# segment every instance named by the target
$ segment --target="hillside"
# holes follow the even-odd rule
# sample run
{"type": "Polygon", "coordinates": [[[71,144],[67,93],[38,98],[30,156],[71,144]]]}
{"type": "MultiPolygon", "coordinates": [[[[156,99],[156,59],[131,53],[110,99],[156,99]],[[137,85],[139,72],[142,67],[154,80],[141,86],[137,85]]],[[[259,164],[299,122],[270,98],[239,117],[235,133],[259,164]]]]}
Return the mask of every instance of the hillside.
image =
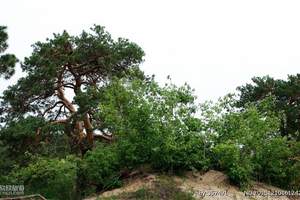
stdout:
{"type": "Polygon", "coordinates": [[[166,200],[171,199],[178,199],[182,200],[187,199],[195,199],[212,200],[216,199],[223,200],[249,200],[258,199],[256,200],[271,199],[285,200],[294,199],[300,199],[300,196],[265,196],[261,195],[253,196],[245,196],[246,192],[254,191],[262,194],[266,194],[273,191],[283,192],[284,190],[258,182],[253,182],[251,188],[245,192],[240,191],[237,187],[230,184],[228,177],[223,173],[215,170],[211,170],[203,174],[196,172],[188,172],[181,176],[176,176],[153,174],[143,174],[127,180],[123,187],[104,192],[96,196],[87,198],[84,200],[97,200],[101,199],[105,200],[114,199],[164,199],[166,200]]]}

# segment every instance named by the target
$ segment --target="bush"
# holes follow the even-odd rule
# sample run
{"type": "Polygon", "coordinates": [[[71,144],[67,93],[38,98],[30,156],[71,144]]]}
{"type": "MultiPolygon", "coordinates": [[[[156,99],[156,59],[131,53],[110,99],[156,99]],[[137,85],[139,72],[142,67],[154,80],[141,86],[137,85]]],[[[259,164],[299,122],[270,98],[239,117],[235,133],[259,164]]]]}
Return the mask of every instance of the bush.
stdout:
{"type": "Polygon", "coordinates": [[[203,138],[194,134],[190,134],[186,133],[186,135],[178,137],[170,138],[169,140],[165,140],[161,146],[154,146],[153,144],[152,150],[151,157],[151,162],[154,168],[166,170],[176,171],[196,169],[203,170],[208,170],[210,163],[210,158],[205,155],[205,146],[203,138]]]}
{"type": "Polygon", "coordinates": [[[181,87],[177,87],[171,84],[161,87],[152,79],[146,81],[136,80],[129,82],[125,80],[117,80],[111,83],[107,87],[102,93],[102,98],[100,101],[98,117],[102,120],[103,129],[107,129],[115,134],[117,138],[117,147],[120,157],[121,165],[129,168],[137,166],[141,164],[147,163],[160,170],[182,170],[194,168],[203,169],[207,169],[209,164],[209,159],[205,155],[205,141],[199,131],[200,121],[194,116],[196,111],[195,98],[192,91],[188,85],[181,87]]]}
{"type": "Polygon", "coordinates": [[[285,137],[277,137],[275,138],[271,138],[265,142],[257,156],[257,160],[255,160],[258,166],[256,171],[258,172],[259,179],[271,184],[284,188],[288,189],[289,188],[295,188],[300,187],[300,170],[299,172],[300,167],[299,154],[300,156],[299,150],[300,146],[299,142],[292,141],[288,141],[285,137]]]}
{"type": "Polygon", "coordinates": [[[289,189],[296,190],[300,190],[300,160],[296,161],[288,170],[288,172],[289,178],[288,185],[287,185],[284,187],[289,189]]]}
{"type": "Polygon", "coordinates": [[[241,189],[245,189],[249,186],[253,169],[253,164],[252,164],[250,159],[247,155],[243,155],[242,152],[242,147],[232,144],[227,144],[223,143],[218,145],[213,149],[215,157],[216,160],[218,164],[217,167],[221,169],[226,171],[231,181],[235,184],[241,187],[241,189]]]}
{"type": "Polygon", "coordinates": [[[92,185],[95,186],[97,191],[112,188],[120,185],[119,174],[120,168],[118,156],[116,151],[115,146],[104,145],[99,143],[96,148],[92,151],[88,151],[85,155],[83,161],[83,171],[88,185],[92,185]]]}
{"type": "Polygon", "coordinates": [[[290,163],[288,159],[292,154],[291,150],[289,149],[288,144],[285,138],[279,137],[277,138],[272,138],[268,141],[266,141],[260,153],[260,158],[262,158],[258,161],[261,166],[260,176],[264,179],[263,180],[269,183],[280,186],[284,186],[285,183],[286,185],[286,179],[287,181],[288,174],[287,174],[290,163]]]}
{"type": "Polygon", "coordinates": [[[292,141],[289,144],[289,146],[292,152],[292,155],[289,159],[292,164],[288,171],[289,179],[289,183],[288,188],[291,189],[296,190],[300,190],[300,142],[296,142],[292,141]]]}
{"type": "Polygon", "coordinates": [[[70,157],[66,159],[60,159],[52,158],[54,159],[44,158],[40,158],[34,163],[29,164],[29,166],[22,168],[12,175],[15,177],[16,184],[21,184],[20,181],[24,184],[26,194],[38,193],[43,195],[48,199],[58,200],[65,199],[69,199],[71,200],[76,199],[76,188],[77,170],[77,166],[74,157],[70,157]]]}
{"type": "Polygon", "coordinates": [[[155,169],[167,171],[169,170],[174,172],[184,170],[194,169],[194,168],[207,170],[210,164],[210,159],[208,155],[206,157],[205,153],[208,149],[206,151],[204,144],[204,139],[198,135],[198,136],[194,133],[185,133],[185,135],[177,137],[166,134],[157,134],[153,135],[149,134],[146,136],[139,134],[129,135],[126,137],[119,138],[119,141],[117,143],[117,149],[120,160],[121,165],[128,168],[134,168],[140,165],[145,164],[149,164],[155,169]]]}
{"type": "Polygon", "coordinates": [[[201,116],[205,123],[205,133],[214,137],[210,137],[213,143],[213,154],[215,167],[226,171],[231,181],[236,184],[244,188],[248,186],[251,179],[259,181],[263,181],[273,185],[288,189],[295,188],[299,188],[300,178],[299,165],[300,146],[299,142],[292,141],[280,135],[279,127],[280,123],[279,116],[272,110],[273,106],[273,99],[270,97],[261,101],[257,105],[250,104],[246,106],[242,110],[234,109],[230,106],[235,104],[233,99],[225,99],[213,106],[206,105],[202,106],[203,111],[201,116]]]}

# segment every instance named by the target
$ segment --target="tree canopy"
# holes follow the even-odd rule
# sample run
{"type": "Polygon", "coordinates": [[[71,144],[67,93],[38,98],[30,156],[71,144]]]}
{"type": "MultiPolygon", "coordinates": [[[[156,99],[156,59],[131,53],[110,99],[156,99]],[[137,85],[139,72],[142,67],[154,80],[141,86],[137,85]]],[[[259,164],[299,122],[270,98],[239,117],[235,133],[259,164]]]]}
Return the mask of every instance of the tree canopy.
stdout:
{"type": "Polygon", "coordinates": [[[255,77],[252,79],[253,83],[238,87],[240,93],[240,97],[239,101],[237,105],[242,107],[249,103],[255,103],[257,104],[265,98],[269,96],[274,96],[275,100],[275,103],[272,109],[281,115],[281,133],[283,136],[287,136],[291,139],[295,139],[300,141],[300,92],[300,73],[295,75],[289,75],[287,80],[275,79],[268,76],[262,77],[255,77]]]}
{"type": "MultiPolygon", "coordinates": [[[[84,31],[78,36],[71,36],[65,31],[61,34],[55,34],[52,39],[47,38],[45,42],[38,42],[33,45],[33,51],[31,56],[25,58],[21,66],[23,71],[26,72],[26,76],[22,78],[14,85],[9,87],[3,94],[2,109],[2,116],[6,122],[13,120],[19,120],[28,116],[39,117],[52,124],[64,124],[65,132],[79,144],[86,138],[91,146],[93,142],[94,132],[93,124],[96,123],[93,119],[93,108],[87,105],[86,99],[76,97],[82,96],[89,87],[96,89],[103,87],[110,81],[112,77],[120,77],[127,76],[136,66],[142,62],[144,54],[143,50],[136,44],[126,39],[120,38],[114,40],[110,34],[103,27],[95,25],[89,32],[84,31]],[[75,96],[76,102],[69,98],[72,94],[75,96]]],[[[36,130],[37,134],[41,134],[41,128],[36,130]]]]}
{"type": "Polygon", "coordinates": [[[15,55],[6,53],[7,54],[3,54],[8,47],[8,42],[7,44],[8,36],[8,35],[6,31],[6,27],[4,26],[0,26],[0,77],[2,76],[6,79],[8,79],[13,75],[15,71],[14,68],[17,61],[18,61],[15,55]]]}

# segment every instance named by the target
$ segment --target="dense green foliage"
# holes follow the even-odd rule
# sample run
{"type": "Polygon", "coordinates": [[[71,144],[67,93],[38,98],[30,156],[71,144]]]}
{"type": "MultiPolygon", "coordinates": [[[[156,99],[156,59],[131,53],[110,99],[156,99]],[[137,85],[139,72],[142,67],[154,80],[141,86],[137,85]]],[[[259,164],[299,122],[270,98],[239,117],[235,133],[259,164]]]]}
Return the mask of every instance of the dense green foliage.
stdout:
{"type": "Polygon", "coordinates": [[[219,104],[211,106],[204,106],[205,112],[203,112],[209,128],[206,133],[212,135],[213,141],[215,142],[212,148],[215,160],[215,165],[218,169],[225,170],[228,174],[233,183],[240,185],[243,189],[249,186],[251,180],[255,180],[262,181],[285,188],[299,188],[299,183],[295,184],[299,179],[299,173],[297,172],[299,164],[299,150],[296,149],[299,147],[299,142],[287,139],[287,137],[280,135],[280,115],[278,115],[271,109],[274,105],[274,98],[267,98],[255,105],[251,104],[240,110],[231,106],[236,104],[236,100],[228,98],[224,98],[219,104]]]}
{"type": "Polygon", "coordinates": [[[25,191],[27,194],[38,193],[45,195],[49,199],[76,199],[76,191],[77,169],[77,165],[73,158],[71,157],[66,159],[61,159],[53,158],[55,159],[44,158],[40,158],[26,167],[18,170],[12,175],[15,179],[14,184],[25,184],[25,191]]]}
{"type": "Polygon", "coordinates": [[[300,84],[300,74],[295,75],[289,75],[287,80],[274,79],[268,76],[262,77],[256,77],[252,79],[253,83],[251,84],[247,84],[244,86],[238,87],[240,94],[240,98],[236,105],[243,107],[249,103],[258,103],[265,98],[272,95],[275,99],[275,103],[272,110],[278,113],[282,113],[281,120],[281,135],[300,141],[300,122],[300,98],[299,94],[300,84]]]}
{"type": "Polygon", "coordinates": [[[15,56],[16,55],[5,53],[7,54],[2,54],[8,47],[7,41],[8,39],[8,35],[6,31],[6,27],[4,26],[0,26],[0,77],[2,76],[6,79],[8,79],[14,74],[15,70],[15,65],[18,60],[17,59],[15,56]]]}
{"type": "MultiPolygon", "coordinates": [[[[125,39],[114,40],[101,26],[94,26],[89,33],[83,31],[80,36],[70,36],[66,31],[61,34],[55,34],[53,39],[35,43],[32,55],[24,60],[22,67],[27,74],[4,92],[1,98],[0,157],[0,185],[15,184],[24,184],[26,194],[39,193],[50,199],[79,199],[92,193],[104,191],[122,185],[122,179],[136,169],[147,166],[152,170],[162,172],[177,173],[187,170],[198,170],[203,171],[214,169],[225,171],[233,183],[244,189],[251,186],[251,181],[260,181],[288,189],[300,189],[299,98],[299,75],[289,76],[287,81],[277,80],[267,77],[254,79],[254,85],[249,84],[239,87],[240,94],[237,99],[234,95],[228,95],[214,103],[208,102],[197,105],[195,96],[189,85],[176,86],[170,81],[162,87],[153,77],[148,77],[139,69],[138,64],[142,62],[144,53],[140,47],[125,39]],[[70,100],[67,94],[71,91],[75,97],[70,100]]],[[[15,60],[4,65],[0,62],[0,74],[8,79],[13,73],[13,66],[16,60],[12,55],[15,60]]],[[[6,49],[7,35],[4,28],[0,27],[0,53],[6,49]]],[[[151,191],[141,191],[135,195],[158,197],[151,191]]],[[[175,198],[176,194],[169,189],[165,191],[175,198]]],[[[180,198],[193,198],[186,194],[181,194],[180,198]]]]}
{"type": "Polygon", "coordinates": [[[101,95],[99,114],[98,116],[102,121],[102,128],[106,128],[109,132],[116,133],[117,143],[117,149],[120,153],[122,165],[130,167],[139,165],[145,163],[151,164],[154,168],[166,170],[187,169],[196,168],[200,169],[208,167],[208,158],[205,158],[203,137],[199,133],[200,121],[195,118],[196,107],[194,102],[195,98],[192,94],[191,89],[186,85],[179,88],[170,84],[160,88],[157,83],[151,79],[144,81],[138,79],[129,82],[125,80],[118,80],[110,84],[101,95]]]}
{"type": "Polygon", "coordinates": [[[94,186],[96,190],[103,189],[103,188],[108,189],[120,185],[120,179],[119,181],[120,171],[120,161],[116,151],[115,146],[105,145],[100,144],[92,151],[88,151],[85,155],[83,162],[83,172],[85,176],[87,183],[94,186]]]}

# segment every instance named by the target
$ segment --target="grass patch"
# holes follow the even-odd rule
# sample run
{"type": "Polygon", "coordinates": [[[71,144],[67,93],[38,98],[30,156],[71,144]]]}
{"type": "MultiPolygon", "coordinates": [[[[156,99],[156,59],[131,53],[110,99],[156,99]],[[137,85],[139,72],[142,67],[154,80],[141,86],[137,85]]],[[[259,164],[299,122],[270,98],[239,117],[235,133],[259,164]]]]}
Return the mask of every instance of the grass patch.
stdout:
{"type": "Polygon", "coordinates": [[[185,192],[179,189],[173,179],[169,177],[165,176],[161,176],[158,180],[156,180],[151,188],[142,188],[134,192],[127,193],[123,193],[117,196],[108,197],[104,198],[99,198],[96,200],[195,200],[192,193],[185,192]]]}

